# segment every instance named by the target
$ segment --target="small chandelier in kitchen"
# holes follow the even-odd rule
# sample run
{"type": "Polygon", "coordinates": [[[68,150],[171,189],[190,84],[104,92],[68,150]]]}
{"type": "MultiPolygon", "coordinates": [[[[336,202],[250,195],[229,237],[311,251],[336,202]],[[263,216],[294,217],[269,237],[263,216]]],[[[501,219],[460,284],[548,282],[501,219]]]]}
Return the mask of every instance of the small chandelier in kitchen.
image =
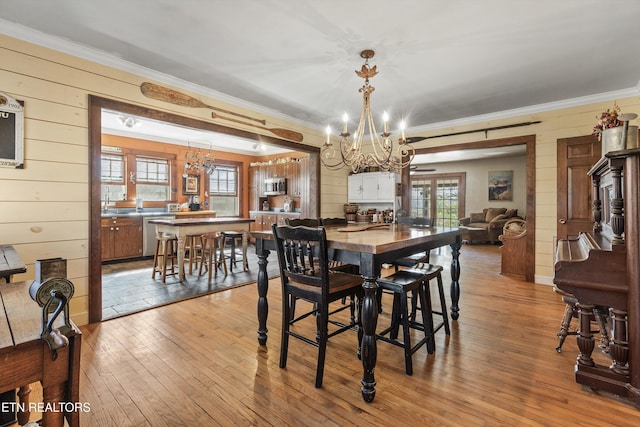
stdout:
{"type": "Polygon", "coordinates": [[[331,170],[335,170],[348,166],[355,172],[360,171],[367,167],[378,167],[385,171],[401,169],[409,166],[415,155],[415,151],[406,141],[404,130],[404,121],[400,124],[401,136],[395,145],[391,137],[388,126],[388,114],[384,113],[384,130],[382,134],[378,135],[375,128],[370,105],[370,97],[375,88],[369,84],[369,79],[377,74],[377,66],[370,67],[368,61],[376,53],[372,50],[363,50],[359,55],[366,60],[360,71],[356,70],[356,74],[364,80],[364,84],[359,90],[363,95],[363,104],[359,124],[352,138],[347,125],[348,117],[345,112],[343,131],[340,135],[339,144],[336,148],[331,140],[331,129],[327,126],[327,138],[321,149],[321,160],[324,166],[331,170]],[[370,140],[371,146],[366,152],[362,149],[366,140],[370,140]],[[364,132],[367,125],[369,132],[364,132]],[[364,137],[368,133],[368,138],[364,137]]]}
{"type": "Polygon", "coordinates": [[[188,149],[185,155],[184,171],[183,176],[186,177],[190,172],[198,174],[203,171],[207,174],[211,175],[215,169],[214,159],[211,148],[211,146],[206,154],[199,148],[196,151],[188,145],[188,149]]]}

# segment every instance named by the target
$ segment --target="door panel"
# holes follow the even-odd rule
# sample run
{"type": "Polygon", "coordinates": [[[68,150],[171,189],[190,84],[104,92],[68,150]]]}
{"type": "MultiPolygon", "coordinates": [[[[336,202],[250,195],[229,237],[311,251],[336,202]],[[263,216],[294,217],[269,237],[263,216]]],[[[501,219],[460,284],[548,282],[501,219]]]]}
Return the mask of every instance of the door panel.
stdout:
{"type": "Polygon", "coordinates": [[[557,146],[557,172],[558,180],[557,184],[558,210],[557,239],[565,239],[576,236],[581,232],[591,232],[593,228],[593,217],[592,210],[593,192],[591,178],[586,174],[589,170],[601,157],[601,144],[594,135],[580,137],[559,139],[557,146]]]}

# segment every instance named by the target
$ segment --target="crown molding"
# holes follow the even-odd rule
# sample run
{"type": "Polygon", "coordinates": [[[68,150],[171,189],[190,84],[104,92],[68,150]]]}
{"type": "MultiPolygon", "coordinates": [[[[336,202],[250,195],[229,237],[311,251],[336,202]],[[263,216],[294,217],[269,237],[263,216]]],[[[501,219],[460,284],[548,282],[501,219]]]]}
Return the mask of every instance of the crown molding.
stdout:
{"type": "Polygon", "coordinates": [[[640,81],[637,86],[625,89],[595,94],[552,102],[496,112],[483,115],[472,116],[454,120],[413,127],[406,132],[415,133],[467,125],[484,122],[523,116],[544,112],[570,108],[594,103],[614,100],[636,96],[640,96],[640,81]]]}
{"type": "Polygon", "coordinates": [[[143,77],[157,82],[205,96],[243,108],[277,118],[306,127],[315,128],[317,124],[310,123],[284,114],[280,112],[219,92],[209,88],[180,79],[174,76],[159,72],[130,62],[96,49],[58,37],[49,35],[31,28],[5,20],[0,17],[0,34],[18,39],[56,51],[143,77]]]}
{"type": "MultiPolygon", "coordinates": [[[[216,99],[233,105],[287,121],[305,127],[317,130],[320,134],[324,134],[324,126],[304,121],[238,98],[141,66],[89,47],[57,37],[46,34],[28,27],[5,20],[0,17],[0,33],[5,35],[119,70],[131,73],[143,77],[177,88],[216,99]]],[[[594,103],[636,96],[640,95],[640,80],[635,87],[546,103],[481,115],[407,128],[406,132],[410,134],[509,118],[568,108],[594,103]]]]}

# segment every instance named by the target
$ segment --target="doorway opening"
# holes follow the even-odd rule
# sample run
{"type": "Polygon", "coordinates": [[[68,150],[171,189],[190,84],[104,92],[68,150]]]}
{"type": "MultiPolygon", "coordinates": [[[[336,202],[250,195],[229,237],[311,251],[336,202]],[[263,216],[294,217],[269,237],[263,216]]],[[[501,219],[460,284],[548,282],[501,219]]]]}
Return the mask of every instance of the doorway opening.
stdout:
{"type": "MultiPolygon", "coordinates": [[[[102,220],[101,215],[103,196],[101,176],[102,160],[102,119],[104,111],[117,112],[126,115],[132,115],[187,128],[198,129],[223,135],[253,140],[256,146],[263,144],[279,147],[284,149],[306,153],[309,157],[309,167],[311,176],[319,175],[319,149],[309,146],[274,137],[267,136],[229,127],[214,123],[113,100],[89,95],[89,177],[90,181],[89,208],[89,233],[92,237],[89,241],[89,275],[88,306],[90,323],[100,322],[103,317],[102,311],[103,297],[102,268],[102,220]]],[[[309,208],[317,211],[319,185],[318,180],[312,180],[313,184],[310,189],[313,194],[314,205],[309,208]]],[[[241,207],[239,211],[244,212],[241,207]]],[[[131,178],[127,175],[126,179],[131,178]]]]}
{"type": "MultiPolygon", "coordinates": [[[[534,282],[535,278],[535,242],[536,210],[535,183],[536,185],[535,149],[536,139],[534,135],[521,136],[483,141],[447,145],[436,147],[424,148],[416,149],[416,154],[426,154],[443,153],[451,151],[488,148],[505,147],[520,145],[525,145],[526,181],[526,216],[527,228],[526,243],[526,266],[525,281],[534,282]]],[[[410,187],[411,183],[411,177],[409,167],[403,171],[403,186],[410,187]]],[[[402,202],[403,206],[411,206],[411,197],[410,192],[405,192],[404,197],[402,202]]]]}

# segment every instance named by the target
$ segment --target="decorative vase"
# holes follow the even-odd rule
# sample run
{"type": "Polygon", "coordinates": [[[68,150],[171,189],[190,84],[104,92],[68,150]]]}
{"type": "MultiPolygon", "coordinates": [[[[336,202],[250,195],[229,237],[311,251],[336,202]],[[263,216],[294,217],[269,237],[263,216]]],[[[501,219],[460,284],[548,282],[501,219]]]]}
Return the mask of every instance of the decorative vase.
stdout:
{"type": "Polygon", "coordinates": [[[627,149],[638,148],[638,126],[628,126],[626,141],[624,141],[622,137],[623,127],[619,126],[620,127],[609,128],[602,131],[602,155],[612,151],[617,151],[627,149]]]}

